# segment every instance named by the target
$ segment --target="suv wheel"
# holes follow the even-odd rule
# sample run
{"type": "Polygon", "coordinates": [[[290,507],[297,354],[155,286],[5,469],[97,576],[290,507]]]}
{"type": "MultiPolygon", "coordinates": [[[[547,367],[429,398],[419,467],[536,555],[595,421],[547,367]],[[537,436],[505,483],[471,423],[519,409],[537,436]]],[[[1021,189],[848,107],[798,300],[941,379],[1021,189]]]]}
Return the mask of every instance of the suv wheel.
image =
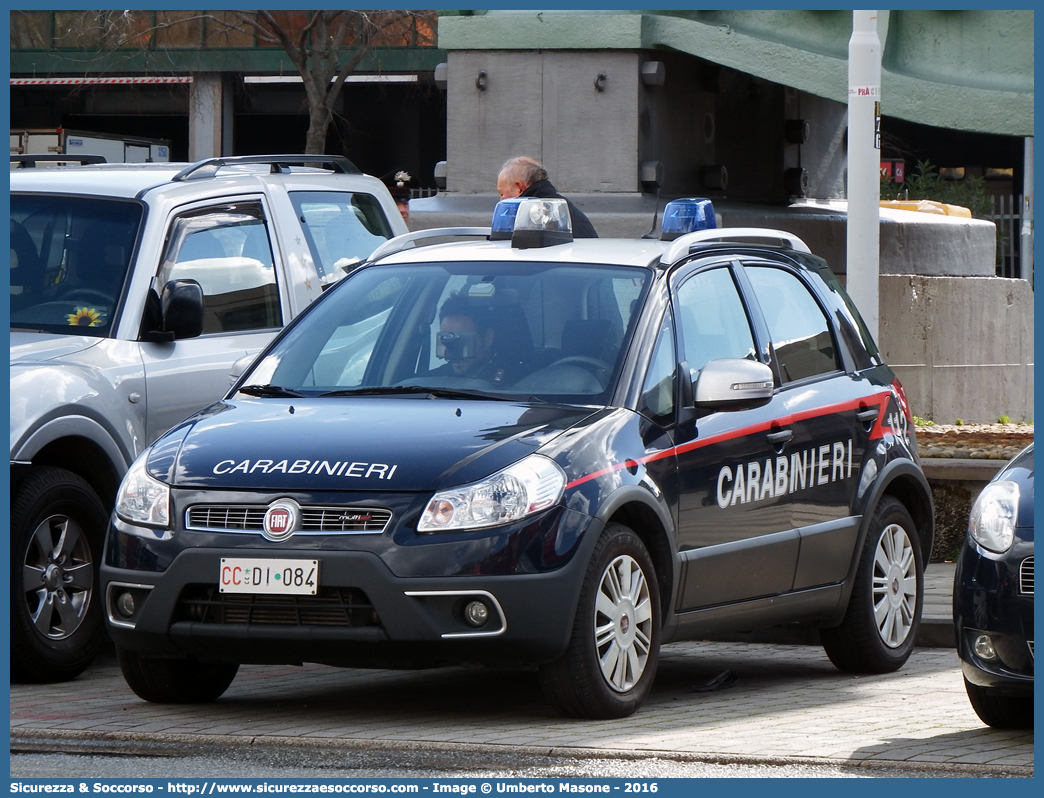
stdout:
{"type": "Polygon", "coordinates": [[[1014,696],[1001,694],[996,690],[976,685],[965,679],[964,683],[969,700],[977,716],[988,726],[1001,729],[1030,729],[1034,728],[1033,715],[1033,696],[1014,696]]]}
{"type": "Polygon", "coordinates": [[[168,704],[185,704],[208,703],[217,699],[226,691],[236,676],[239,665],[223,663],[204,663],[194,659],[166,659],[141,657],[134,652],[117,647],[117,657],[125,680],[136,695],[149,702],[168,704]]]}
{"type": "Polygon", "coordinates": [[[61,468],[39,467],[28,474],[13,503],[11,513],[12,556],[11,585],[11,654],[12,676],[25,681],[56,682],[73,679],[88,667],[106,638],[97,591],[97,568],[108,514],[94,490],[80,477],[61,468]]]}
{"type": "Polygon", "coordinates": [[[821,630],[821,636],[827,656],[840,670],[853,673],[887,673],[899,669],[909,658],[915,643],[923,606],[923,565],[919,540],[912,518],[904,505],[894,497],[885,495],[874,511],[863,549],[846,615],[840,626],[821,630]]]}
{"type": "Polygon", "coordinates": [[[612,522],[604,529],[592,555],[582,587],[569,646],[561,659],[541,667],[539,673],[541,685],[547,698],[557,711],[566,716],[596,718],[620,718],[632,714],[646,698],[654,679],[658,661],[661,624],[658,585],[650,557],[642,541],[626,526],[612,522]]]}

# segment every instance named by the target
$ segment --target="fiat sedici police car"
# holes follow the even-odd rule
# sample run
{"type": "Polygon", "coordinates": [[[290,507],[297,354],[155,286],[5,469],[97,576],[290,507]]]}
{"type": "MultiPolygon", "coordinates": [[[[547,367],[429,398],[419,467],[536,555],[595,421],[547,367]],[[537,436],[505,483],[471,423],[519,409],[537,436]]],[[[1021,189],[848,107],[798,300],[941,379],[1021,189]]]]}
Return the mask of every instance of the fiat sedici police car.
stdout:
{"type": "Polygon", "coordinates": [[[669,203],[660,240],[573,240],[562,201],[518,198],[497,204],[491,227],[416,232],[390,240],[282,332],[219,402],[172,429],[136,461],[122,484],[106,544],[102,573],[108,622],[126,681],[140,697],[157,702],[203,702],[221,696],[242,664],[322,663],[351,667],[414,667],[464,663],[535,668],[549,702],[566,716],[612,718],[634,713],[649,693],[663,643],[795,622],[817,626],[830,659],[845,672],[880,673],[901,668],[914,646],[923,602],[923,569],[933,542],[933,507],[919,462],[904,393],[828,265],[788,232],[718,228],[708,200],[669,203]],[[485,240],[445,241],[453,233],[481,234],[485,240]]]}

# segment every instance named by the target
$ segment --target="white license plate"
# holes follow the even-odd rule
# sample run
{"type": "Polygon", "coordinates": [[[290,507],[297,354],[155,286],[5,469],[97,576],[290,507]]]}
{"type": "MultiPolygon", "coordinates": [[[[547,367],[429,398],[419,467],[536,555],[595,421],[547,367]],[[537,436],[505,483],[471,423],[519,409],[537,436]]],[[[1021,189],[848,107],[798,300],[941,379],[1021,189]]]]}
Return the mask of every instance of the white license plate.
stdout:
{"type": "Polygon", "coordinates": [[[291,594],[316,595],[318,586],[318,560],[253,558],[221,558],[219,578],[220,593],[291,594]]]}

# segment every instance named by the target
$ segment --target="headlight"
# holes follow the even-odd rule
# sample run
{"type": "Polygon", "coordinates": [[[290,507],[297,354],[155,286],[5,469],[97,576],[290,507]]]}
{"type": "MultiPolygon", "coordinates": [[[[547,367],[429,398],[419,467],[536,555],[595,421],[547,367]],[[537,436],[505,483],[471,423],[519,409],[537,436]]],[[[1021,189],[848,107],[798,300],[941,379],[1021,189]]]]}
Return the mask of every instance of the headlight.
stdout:
{"type": "Polygon", "coordinates": [[[118,517],[130,523],[156,527],[169,527],[170,513],[169,487],[148,475],[146,471],[146,466],[149,450],[147,450],[131,465],[120,486],[115,510],[118,517]]]}
{"type": "Polygon", "coordinates": [[[991,482],[985,487],[976,500],[971,511],[969,521],[969,532],[975,541],[988,550],[998,553],[1006,552],[1013,544],[1020,494],[1018,484],[1010,481],[991,482]]]}
{"type": "Polygon", "coordinates": [[[480,482],[436,493],[425,509],[418,524],[418,532],[435,532],[492,527],[521,519],[552,506],[560,500],[565,486],[565,473],[555,462],[541,455],[531,455],[480,482]]]}

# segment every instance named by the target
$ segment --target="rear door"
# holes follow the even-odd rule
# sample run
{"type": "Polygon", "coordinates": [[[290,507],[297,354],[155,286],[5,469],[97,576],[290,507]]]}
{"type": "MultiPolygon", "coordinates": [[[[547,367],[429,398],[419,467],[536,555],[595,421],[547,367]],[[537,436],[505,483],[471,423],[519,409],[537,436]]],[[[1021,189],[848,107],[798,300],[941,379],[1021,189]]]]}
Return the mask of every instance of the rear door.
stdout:
{"type": "Polygon", "coordinates": [[[742,271],[767,326],[780,385],[777,397],[786,409],[792,434],[783,451],[788,460],[791,513],[799,530],[801,548],[794,590],[839,582],[847,575],[855,547],[860,518],[851,514],[872,430],[888,394],[871,389],[866,382],[846,372],[835,328],[812,286],[808,273],[784,263],[746,261],[742,271]]]}

